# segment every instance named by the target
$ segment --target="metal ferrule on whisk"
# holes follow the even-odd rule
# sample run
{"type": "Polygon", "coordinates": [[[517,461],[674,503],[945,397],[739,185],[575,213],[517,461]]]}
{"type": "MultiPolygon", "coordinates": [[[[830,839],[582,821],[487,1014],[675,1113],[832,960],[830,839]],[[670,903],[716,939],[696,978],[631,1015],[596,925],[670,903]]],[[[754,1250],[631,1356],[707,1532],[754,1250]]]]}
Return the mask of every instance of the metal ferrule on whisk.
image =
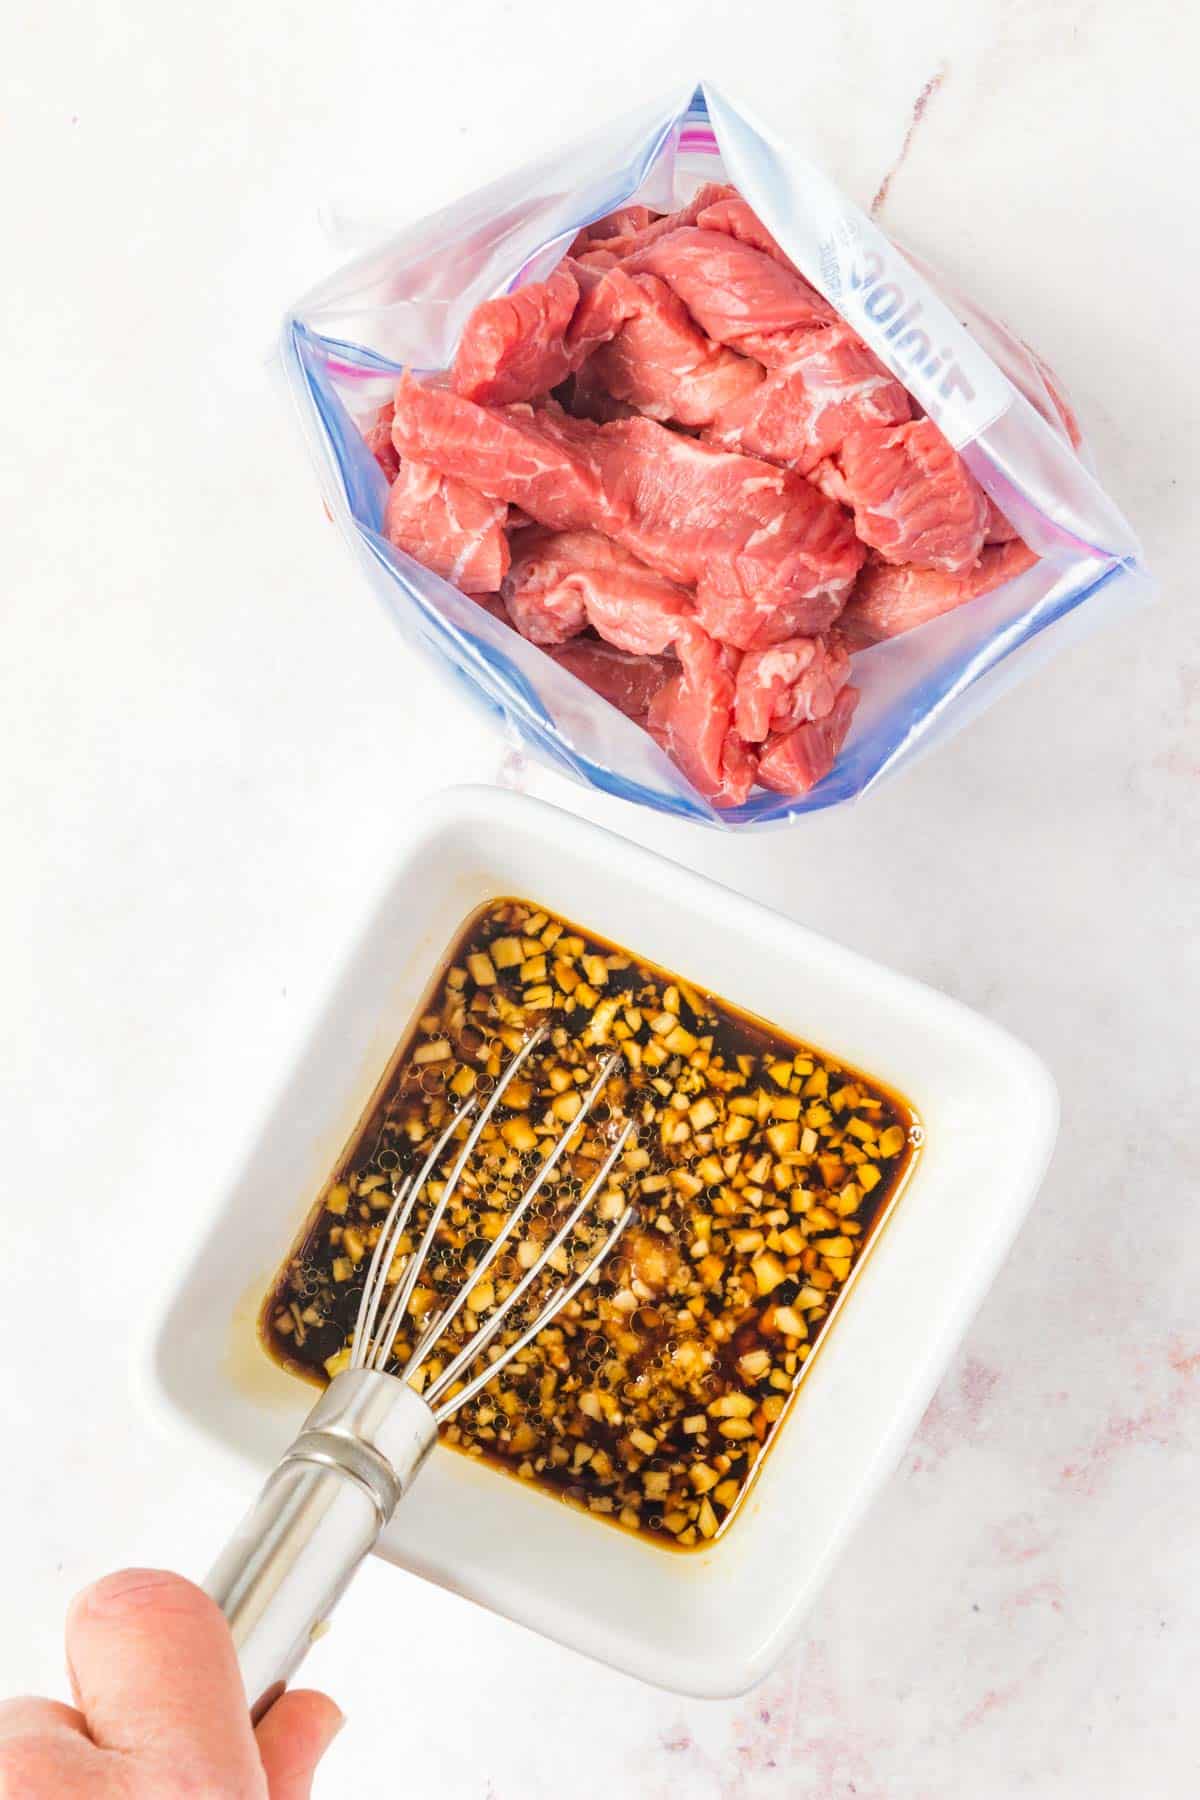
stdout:
{"type": "Polygon", "coordinates": [[[617,1051],[604,1060],[573,1120],[555,1141],[534,1178],[458,1294],[426,1325],[402,1367],[389,1371],[394,1345],[434,1238],[478,1140],[510,1082],[546,1033],[542,1027],[515,1054],[483,1107],[470,1098],[445,1127],[412,1180],[398,1183],[368,1266],[347,1368],[332,1379],[204,1583],[223,1610],[234,1638],[252,1715],[262,1717],[324,1627],[334,1606],[416,1477],[436,1438],[438,1426],[485,1387],[591,1280],[635,1215],[628,1206],[582,1266],[555,1289],[512,1343],[496,1346],[496,1339],[601,1193],[634,1128],[623,1125],[596,1175],[528,1270],[421,1394],[412,1384],[438,1341],[466,1305],[467,1295],[491,1269],[559,1163],[621,1060],[617,1051]],[[404,1260],[397,1253],[419,1200],[464,1124],[468,1125],[416,1249],[404,1260]]]}

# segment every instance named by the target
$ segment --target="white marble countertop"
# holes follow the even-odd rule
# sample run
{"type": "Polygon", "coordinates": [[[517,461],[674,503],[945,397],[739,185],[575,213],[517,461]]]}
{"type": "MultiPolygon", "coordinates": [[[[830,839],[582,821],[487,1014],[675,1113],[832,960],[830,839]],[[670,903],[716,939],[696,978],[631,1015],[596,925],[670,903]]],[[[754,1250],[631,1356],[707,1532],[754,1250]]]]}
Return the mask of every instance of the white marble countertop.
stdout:
{"type": "Polygon", "coordinates": [[[963,998],[1026,1037],[1054,1069],[1064,1102],[1061,1142],[1043,1193],[904,1461],[858,1533],[793,1654],[758,1693],[731,1703],[687,1703],[592,1666],[391,1569],[372,1567],[310,1665],[351,1715],[317,1786],[321,1794],[523,1800],[627,1794],[642,1800],[983,1800],[1192,1796],[1200,1778],[1200,1234],[1195,1213],[1196,648],[1191,620],[1197,463],[1195,25],[1167,0],[840,7],[609,4],[592,19],[550,2],[168,8],[124,0],[96,17],[43,8],[14,57],[3,174],[8,423],[21,445],[3,494],[3,962],[4,1324],[1,1689],[62,1689],[60,1619],[69,1593],[107,1566],[149,1559],[199,1574],[246,1497],[147,1431],[130,1371],[168,1267],[238,1160],[257,1112],[386,872],[395,823],[416,794],[460,778],[509,781],[584,810],[963,998]],[[300,441],[264,365],[281,308],[378,226],[405,221],[699,67],[727,81],[781,126],[796,117],[847,190],[868,201],[894,167],[881,217],[1022,328],[1059,369],[1083,416],[1108,485],[1143,534],[1164,602],[1061,655],[943,750],[861,806],[739,843],[595,800],[512,758],[473,716],[435,699],[324,517],[300,441]],[[936,84],[897,167],[918,95],[936,84]]]}

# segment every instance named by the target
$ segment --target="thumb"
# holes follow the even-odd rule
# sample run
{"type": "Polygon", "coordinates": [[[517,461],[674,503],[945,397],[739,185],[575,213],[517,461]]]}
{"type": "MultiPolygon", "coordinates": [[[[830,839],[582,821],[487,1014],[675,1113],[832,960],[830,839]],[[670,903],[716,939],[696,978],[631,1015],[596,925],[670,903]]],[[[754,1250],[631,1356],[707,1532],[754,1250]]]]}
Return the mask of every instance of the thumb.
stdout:
{"type": "Polygon", "coordinates": [[[317,1764],[344,1723],[343,1715],[330,1698],[315,1691],[293,1690],[284,1693],[257,1727],[255,1737],[267,1781],[270,1800],[308,1800],[317,1764]]]}
{"type": "Polygon", "coordinates": [[[229,1630],[217,1606],[203,1591],[179,1576],[152,1570],[127,1570],[103,1579],[74,1600],[66,1630],[68,1660],[78,1701],[93,1739],[100,1747],[132,1755],[169,1756],[177,1766],[202,1769],[224,1780],[230,1793],[253,1777],[255,1752],[247,1715],[245,1695],[229,1630]]]}

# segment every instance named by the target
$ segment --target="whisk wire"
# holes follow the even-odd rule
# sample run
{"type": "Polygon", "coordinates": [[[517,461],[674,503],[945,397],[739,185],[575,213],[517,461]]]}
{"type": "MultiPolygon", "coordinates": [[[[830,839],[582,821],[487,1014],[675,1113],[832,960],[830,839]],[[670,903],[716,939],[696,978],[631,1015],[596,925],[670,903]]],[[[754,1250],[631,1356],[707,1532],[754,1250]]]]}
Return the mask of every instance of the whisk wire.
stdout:
{"type": "MultiPolygon", "coordinates": [[[[519,1048],[481,1108],[475,1095],[467,1099],[439,1135],[412,1179],[398,1185],[372,1254],[358,1310],[349,1365],[384,1372],[435,1236],[475,1146],[513,1079],[547,1033],[543,1024],[519,1048]],[[432,1206],[419,1245],[404,1260],[391,1297],[384,1301],[393,1264],[418,1202],[454,1137],[473,1114],[473,1121],[432,1206]]],[[[635,1215],[629,1206],[574,1278],[556,1289],[539,1308],[533,1322],[448,1401],[443,1397],[493,1343],[508,1318],[543,1275],[603,1189],[635,1126],[626,1121],[591,1182],[527,1271],[429,1386],[422,1397],[440,1422],[467,1401],[530,1342],[589,1279],[635,1215]]],[[[467,1305],[571,1145],[623,1057],[618,1049],[606,1056],[581,1099],[580,1107],[556,1140],[484,1255],[454,1295],[427,1323],[398,1373],[408,1382],[418,1373],[430,1351],[467,1305]]]]}
{"type": "MultiPolygon", "coordinates": [[[[481,1328],[424,1392],[424,1397],[440,1421],[462,1403],[462,1396],[456,1396],[449,1407],[439,1410],[435,1403],[460,1374],[486,1350],[501,1328],[506,1318],[520,1302],[567,1240],[607,1180],[633,1129],[629,1122],[623,1129],[597,1174],[555,1235],[547,1244],[521,1280],[489,1316],[481,1328]]],[[[566,1301],[568,1295],[560,1292],[541,1308],[529,1332],[490,1363],[484,1374],[487,1381],[538,1332],[566,1301]]],[[[578,1285],[582,1286],[593,1265],[591,1260],[578,1285]]],[[[415,1373],[415,1365],[410,1365],[405,1374],[415,1373]]],[[[607,1242],[600,1253],[605,1255],[610,1246],[607,1242]]]]}
{"type": "MultiPolygon", "coordinates": [[[[545,1035],[545,1026],[538,1028],[513,1057],[472,1126],[432,1209],[420,1244],[407,1261],[400,1280],[376,1330],[374,1318],[367,1321],[374,1348],[366,1352],[367,1365],[383,1371],[390,1357],[392,1342],[405,1315],[422,1268],[451,1197],[482,1132],[501,1101],[508,1086],[545,1035]]],[[[415,1195],[419,1195],[435,1166],[446,1137],[442,1138],[423,1167],[414,1189],[415,1195]]],[[[473,1107],[472,1101],[451,1120],[450,1135],[473,1107]]]]}
{"type": "Polygon", "coordinates": [[[403,1235],[419,1194],[450,1140],[462,1122],[475,1109],[476,1101],[472,1097],[455,1115],[436,1141],[414,1179],[397,1187],[392,1205],[385,1219],[373,1253],[359,1306],[351,1348],[350,1367],[368,1367],[375,1321],[397,1245],[403,1235]]]}
{"type": "Polygon", "coordinates": [[[560,1288],[525,1331],[493,1361],[468,1382],[450,1401],[432,1409],[439,1424],[472,1399],[543,1330],[549,1321],[582,1290],[601,1263],[608,1255],[636,1215],[636,1210],[629,1206],[585,1266],[566,1287],[560,1288]]]}
{"type": "MultiPolygon", "coordinates": [[[[619,1052],[613,1052],[604,1062],[582,1101],[579,1112],[555,1141],[552,1148],[519,1202],[506,1217],[501,1229],[478,1264],[450,1302],[430,1323],[414,1350],[406,1368],[407,1375],[415,1373],[436,1341],[452,1324],[466,1304],[469,1295],[487,1275],[517,1227],[526,1216],[549,1177],[564,1155],[578,1128],[578,1122],[588,1114],[621,1059],[619,1052]]],[[[611,1165],[611,1159],[605,1166],[605,1174],[611,1165]]]]}

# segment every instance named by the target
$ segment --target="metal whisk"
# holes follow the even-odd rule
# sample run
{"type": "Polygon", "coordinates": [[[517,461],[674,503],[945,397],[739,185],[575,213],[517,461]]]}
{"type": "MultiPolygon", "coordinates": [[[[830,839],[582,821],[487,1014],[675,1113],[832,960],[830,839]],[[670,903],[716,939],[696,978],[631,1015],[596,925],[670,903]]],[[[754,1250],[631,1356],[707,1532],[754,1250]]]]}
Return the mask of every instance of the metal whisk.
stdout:
{"type": "Polygon", "coordinates": [[[454,1297],[421,1328],[411,1352],[392,1373],[393,1348],[443,1217],[481,1135],[516,1074],[546,1034],[543,1026],[514,1055],[484,1105],[471,1096],[442,1131],[414,1177],[398,1183],[368,1266],[347,1368],[333,1377],[204,1583],[221,1607],[231,1627],[253,1717],[261,1717],[298,1666],[364,1557],[371,1550],[432,1449],[438,1426],[485,1387],[589,1281],[635,1216],[628,1205],[587,1260],[544,1300],[532,1321],[512,1342],[496,1347],[496,1339],[600,1195],[634,1128],[631,1121],[621,1126],[599,1170],[526,1273],[486,1316],[458,1353],[418,1392],[411,1382],[488,1273],[561,1160],[621,1060],[619,1051],[605,1058],[575,1117],[558,1137],[494,1240],[454,1297]],[[435,1200],[418,1247],[397,1265],[397,1251],[423,1193],[466,1122],[470,1124],[435,1200]]]}

